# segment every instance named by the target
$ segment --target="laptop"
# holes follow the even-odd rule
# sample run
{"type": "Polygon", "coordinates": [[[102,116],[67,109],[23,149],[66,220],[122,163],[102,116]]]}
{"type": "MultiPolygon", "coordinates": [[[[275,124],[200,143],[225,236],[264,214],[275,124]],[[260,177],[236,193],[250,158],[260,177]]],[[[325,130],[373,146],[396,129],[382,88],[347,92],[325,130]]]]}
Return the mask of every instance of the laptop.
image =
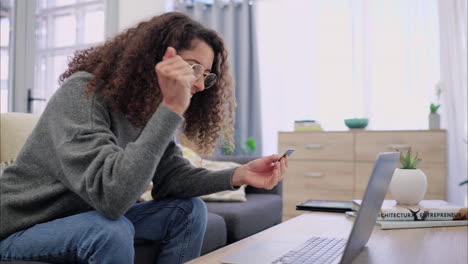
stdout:
{"type": "Polygon", "coordinates": [[[388,152],[384,153],[379,153],[376,161],[364,195],[361,206],[356,217],[348,239],[338,238],[316,237],[305,237],[300,234],[296,234],[292,233],[286,236],[279,237],[273,241],[263,241],[229,255],[222,259],[222,263],[235,264],[260,264],[265,263],[284,264],[329,263],[350,263],[356,255],[357,256],[367,243],[369,239],[373,229],[394,171],[399,161],[400,152],[388,152]]]}

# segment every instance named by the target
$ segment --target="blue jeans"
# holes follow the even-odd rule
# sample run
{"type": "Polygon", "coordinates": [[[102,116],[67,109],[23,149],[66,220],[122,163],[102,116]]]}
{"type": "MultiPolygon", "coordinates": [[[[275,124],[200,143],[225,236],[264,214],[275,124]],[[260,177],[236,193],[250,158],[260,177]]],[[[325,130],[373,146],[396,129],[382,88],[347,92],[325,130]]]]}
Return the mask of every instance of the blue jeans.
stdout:
{"type": "Polygon", "coordinates": [[[17,232],[0,241],[0,260],[31,260],[55,263],[97,263],[128,264],[134,262],[134,244],[153,244],[159,251],[157,263],[183,263],[199,256],[207,223],[207,211],[205,203],[198,198],[190,199],[169,199],[158,201],[149,201],[133,205],[125,215],[117,220],[112,220],[103,216],[96,211],[87,212],[36,225],[28,229],[17,232]]]}

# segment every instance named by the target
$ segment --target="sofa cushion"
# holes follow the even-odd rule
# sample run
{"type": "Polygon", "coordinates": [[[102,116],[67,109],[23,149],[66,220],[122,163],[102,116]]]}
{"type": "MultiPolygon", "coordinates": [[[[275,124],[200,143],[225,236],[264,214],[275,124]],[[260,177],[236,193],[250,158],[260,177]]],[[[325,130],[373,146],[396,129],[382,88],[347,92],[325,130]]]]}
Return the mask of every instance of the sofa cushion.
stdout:
{"type": "MultiPolygon", "coordinates": [[[[204,168],[215,171],[220,170],[241,166],[242,165],[234,162],[226,161],[214,161],[203,158],[199,155],[193,150],[183,145],[179,145],[182,151],[183,156],[191,162],[193,166],[204,168]]],[[[238,202],[245,202],[246,200],[245,190],[246,184],[234,191],[228,190],[199,197],[205,201],[216,201],[221,202],[225,201],[238,202]]]]}
{"type": "Polygon", "coordinates": [[[234,242],[254,234],[260,231],[264,230],[281,222],[282,202],[280,195],[272,194],[247,194],[247,202],[239,203],[211,202],[207,203],[208,211],[222,216],[225,220],[228,231],[228,243],[234,242]]]}
{"type": "Polygon", "coordinates": [[[13,162],[23,146],[31,132],[35,126],[39,118],[39,115],[19,113],[0,113],[0,146],[1,144],[0,153],[0,163],[7,165],[13,162]]]}
{"type": "Polygon", "coordinates": [[[204,239],[201,251],[201,255],[203,255],[226,245],[227,241],[227,232],[225,220],[220,216],[212,213],[208,213],[207,226],[207,230],[206,230],[204,239]]]}
{"type": "Polygon", "coordinates": [[[248,199],[246,199],[245,189],[246,185],[241,185],[238,189],[234,191],[228,190],[210,194],[206,195],[200,196],[201,199],[207,202],[244,202],[248,199]]]}

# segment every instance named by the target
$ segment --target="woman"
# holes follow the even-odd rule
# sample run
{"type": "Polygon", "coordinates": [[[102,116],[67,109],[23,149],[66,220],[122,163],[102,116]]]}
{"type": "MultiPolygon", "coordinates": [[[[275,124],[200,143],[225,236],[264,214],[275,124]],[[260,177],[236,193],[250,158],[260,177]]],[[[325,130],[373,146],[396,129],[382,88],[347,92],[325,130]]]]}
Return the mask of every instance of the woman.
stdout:
{"type": "Polygon", "coordinates": [[[133,263],[135,243],[153,243],[159,247],[158,263],[182,263],[199,256],[206,226],[207,206],[197,196],[235,188],[243,184],[270,189],[281,180],[287,166],[286,158],[274,163],[280,157],[274,154],[233,169],[213,171],[193,167],[182,155],[173,138],[179,126],[184,122],[183,133],[204,152],[212,151],[219,136],[228,141],[232,133],[233,113],[235,105],[227,63],[227,54],[222,40],[217,34],[182,14],[168,13],[139,24],[100,46],[77,53],[60,79],[62,85],[50,100],[39,121],[15,162],[5,170],[1,179],[0,254],[2,260],[22,259],[64,263],[133,263]],[[153,186],[154,201],[134,204],[152,180],[153,186]]]}

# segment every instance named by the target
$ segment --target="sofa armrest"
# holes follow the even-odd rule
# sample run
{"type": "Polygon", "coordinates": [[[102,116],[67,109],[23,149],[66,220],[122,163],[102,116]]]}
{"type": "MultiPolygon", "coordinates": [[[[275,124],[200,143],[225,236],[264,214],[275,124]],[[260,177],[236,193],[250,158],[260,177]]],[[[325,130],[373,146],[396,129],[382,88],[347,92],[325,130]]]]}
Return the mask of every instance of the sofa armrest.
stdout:
{"type": "MultiPolygon", "coordinates": [[[[237,163],[241,164],[245,164],[251,161],[262,157],[252,156],[215,156],[211,157],[202,157],[210,160],[219,161],[228,161],[237,163]]],[[[247,186],[246,191],[246,193],[260,193],[275,194],[282,195],[282,182],[281,182],[271,190],[264,189],[252,187],[253,186],[247,186]]]]}
{"type": "Polygon", "coordinates": [[[247,186],[246,191],[246,193],[250,193],[269,194],[276,194],[282,196],[282,182],[279,182],[273,189],[269,190],[265,189],[257,188],[251,186],[247,186]]]}

